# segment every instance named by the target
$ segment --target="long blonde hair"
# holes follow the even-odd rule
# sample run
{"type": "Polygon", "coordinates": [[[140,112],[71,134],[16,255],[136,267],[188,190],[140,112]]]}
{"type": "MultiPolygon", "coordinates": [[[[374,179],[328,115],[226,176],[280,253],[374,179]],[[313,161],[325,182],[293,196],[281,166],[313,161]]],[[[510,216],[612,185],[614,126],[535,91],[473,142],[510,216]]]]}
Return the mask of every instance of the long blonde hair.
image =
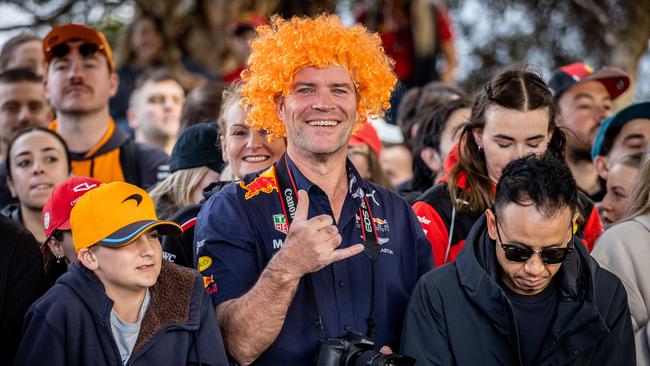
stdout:
{"type": "Polygon", "coordinates": [[[191,194],[207,173],[209,168],[204,166],[195,168],[177,170],[165,179],[152,188],[149,193],[155,205],[157,214],[159,219],[167,219],[183,207],[193,204],[191,200],[191,194]]]}
{"type": "Polygon", "coordinates": [[[643,162],[641,169],[638,174],[636,179],[634,188],[631,197],[632,197],[625,214],[624,219],[632,219],[638,216],[650,213],[650,160],[646,158],[643,162]]]}

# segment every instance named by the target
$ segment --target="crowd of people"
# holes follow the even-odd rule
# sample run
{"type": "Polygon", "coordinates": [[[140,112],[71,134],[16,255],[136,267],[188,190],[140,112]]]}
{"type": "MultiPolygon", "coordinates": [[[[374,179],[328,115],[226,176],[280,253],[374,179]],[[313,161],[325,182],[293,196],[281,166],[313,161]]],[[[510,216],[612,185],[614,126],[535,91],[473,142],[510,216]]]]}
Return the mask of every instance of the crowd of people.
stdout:
{"type": "Polygon", "coordinates": [[[627,72],[612,66],[595,68],[580,62],[558,67],[547,81],[532,65],[512,65],[502,68],[473,94],[451,85],[457,64],[447,12],[422,1],[396,2],[381,15],[359,12],[364,25],[344,26],[338,16],[243,18],[232,26],[233,70],[219,79],[189,58],[168,54],[161,26],[153,17],[140,16],[130,25],[118,61],[103,33],[85,24],[55,25],[43,39],[24,33],[6,42],[0,56],[0,363],[20,365],[153,365],[362,365],[650,365],[650,282],[646,280],[650,237],[650,101],[614,108],[616,99],[631,86],[627,72]],[[412,20],[420,31],[437,27],[436,45],[424,45],[421,32],[409,36],[403,27],[412,20]],[[441,70],[434,68],[438,52],[448,60],[441,70]]]}

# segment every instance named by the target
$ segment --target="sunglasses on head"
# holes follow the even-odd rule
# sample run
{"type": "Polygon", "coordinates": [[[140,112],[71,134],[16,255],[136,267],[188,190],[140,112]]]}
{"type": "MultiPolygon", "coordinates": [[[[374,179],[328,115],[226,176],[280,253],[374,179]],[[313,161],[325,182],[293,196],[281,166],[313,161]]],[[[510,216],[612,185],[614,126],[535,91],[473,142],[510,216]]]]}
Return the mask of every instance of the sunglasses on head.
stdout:
{"type": "MultiPolygon", "coordinates": [[[[78,48],[79,54],[85,59],[91,58],[98,52],[100,48],[96,44],[90,43],[82,43],[78,48]]],[[[70,53],[71,48],[68,44],[65,43],[54,46],[51,51],[54,58],[60,58],[65,56],[70,53]]]]}
{"type": "Polygon", "coordinates": [[[501,246],[504,251],[506,258],[511,261],[520,263],[528,261],[535,253],[539,253],[542,262],[546,264],[557,264],[561,263],[566,259],[567,255],[573,251],[572,245],[574,236],[572,229],[571,232],[571,237],[567,247],[557,248],[546,248],[539,251],[523,245],[517,244],[504,243],[500,236],[498,220],[495,212],[493,210],[495,218],[495,224],[498,238],[501,243],[501,246]]]}

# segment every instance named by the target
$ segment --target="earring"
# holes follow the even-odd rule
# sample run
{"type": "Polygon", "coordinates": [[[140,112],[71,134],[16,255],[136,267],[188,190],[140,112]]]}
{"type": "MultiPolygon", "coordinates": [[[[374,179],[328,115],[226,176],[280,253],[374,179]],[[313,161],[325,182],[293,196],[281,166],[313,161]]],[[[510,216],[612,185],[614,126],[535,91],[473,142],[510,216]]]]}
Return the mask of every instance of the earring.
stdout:
{"type": "Polygon", "coordinates": [[[56,263],[59,264],[61,263],[62,256],[56,256],[56,263]]]}

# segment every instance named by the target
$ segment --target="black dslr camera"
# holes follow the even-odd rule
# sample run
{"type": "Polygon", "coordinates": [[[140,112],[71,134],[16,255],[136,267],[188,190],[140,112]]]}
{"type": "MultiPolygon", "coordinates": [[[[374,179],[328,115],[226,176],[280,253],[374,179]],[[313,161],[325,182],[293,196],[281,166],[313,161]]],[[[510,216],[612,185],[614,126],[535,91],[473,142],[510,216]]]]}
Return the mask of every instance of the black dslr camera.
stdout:
{"type": "Polygon", "coordinates": [[[374,350],[374,342],[361,334],[353,332],[347,332],[343,337],[339,338],[320,340],[318,346],[315,361],[315,366],[403,366],[411,366],[416,363],[414,358],[397,354],[385,355],[374,350]]]}

